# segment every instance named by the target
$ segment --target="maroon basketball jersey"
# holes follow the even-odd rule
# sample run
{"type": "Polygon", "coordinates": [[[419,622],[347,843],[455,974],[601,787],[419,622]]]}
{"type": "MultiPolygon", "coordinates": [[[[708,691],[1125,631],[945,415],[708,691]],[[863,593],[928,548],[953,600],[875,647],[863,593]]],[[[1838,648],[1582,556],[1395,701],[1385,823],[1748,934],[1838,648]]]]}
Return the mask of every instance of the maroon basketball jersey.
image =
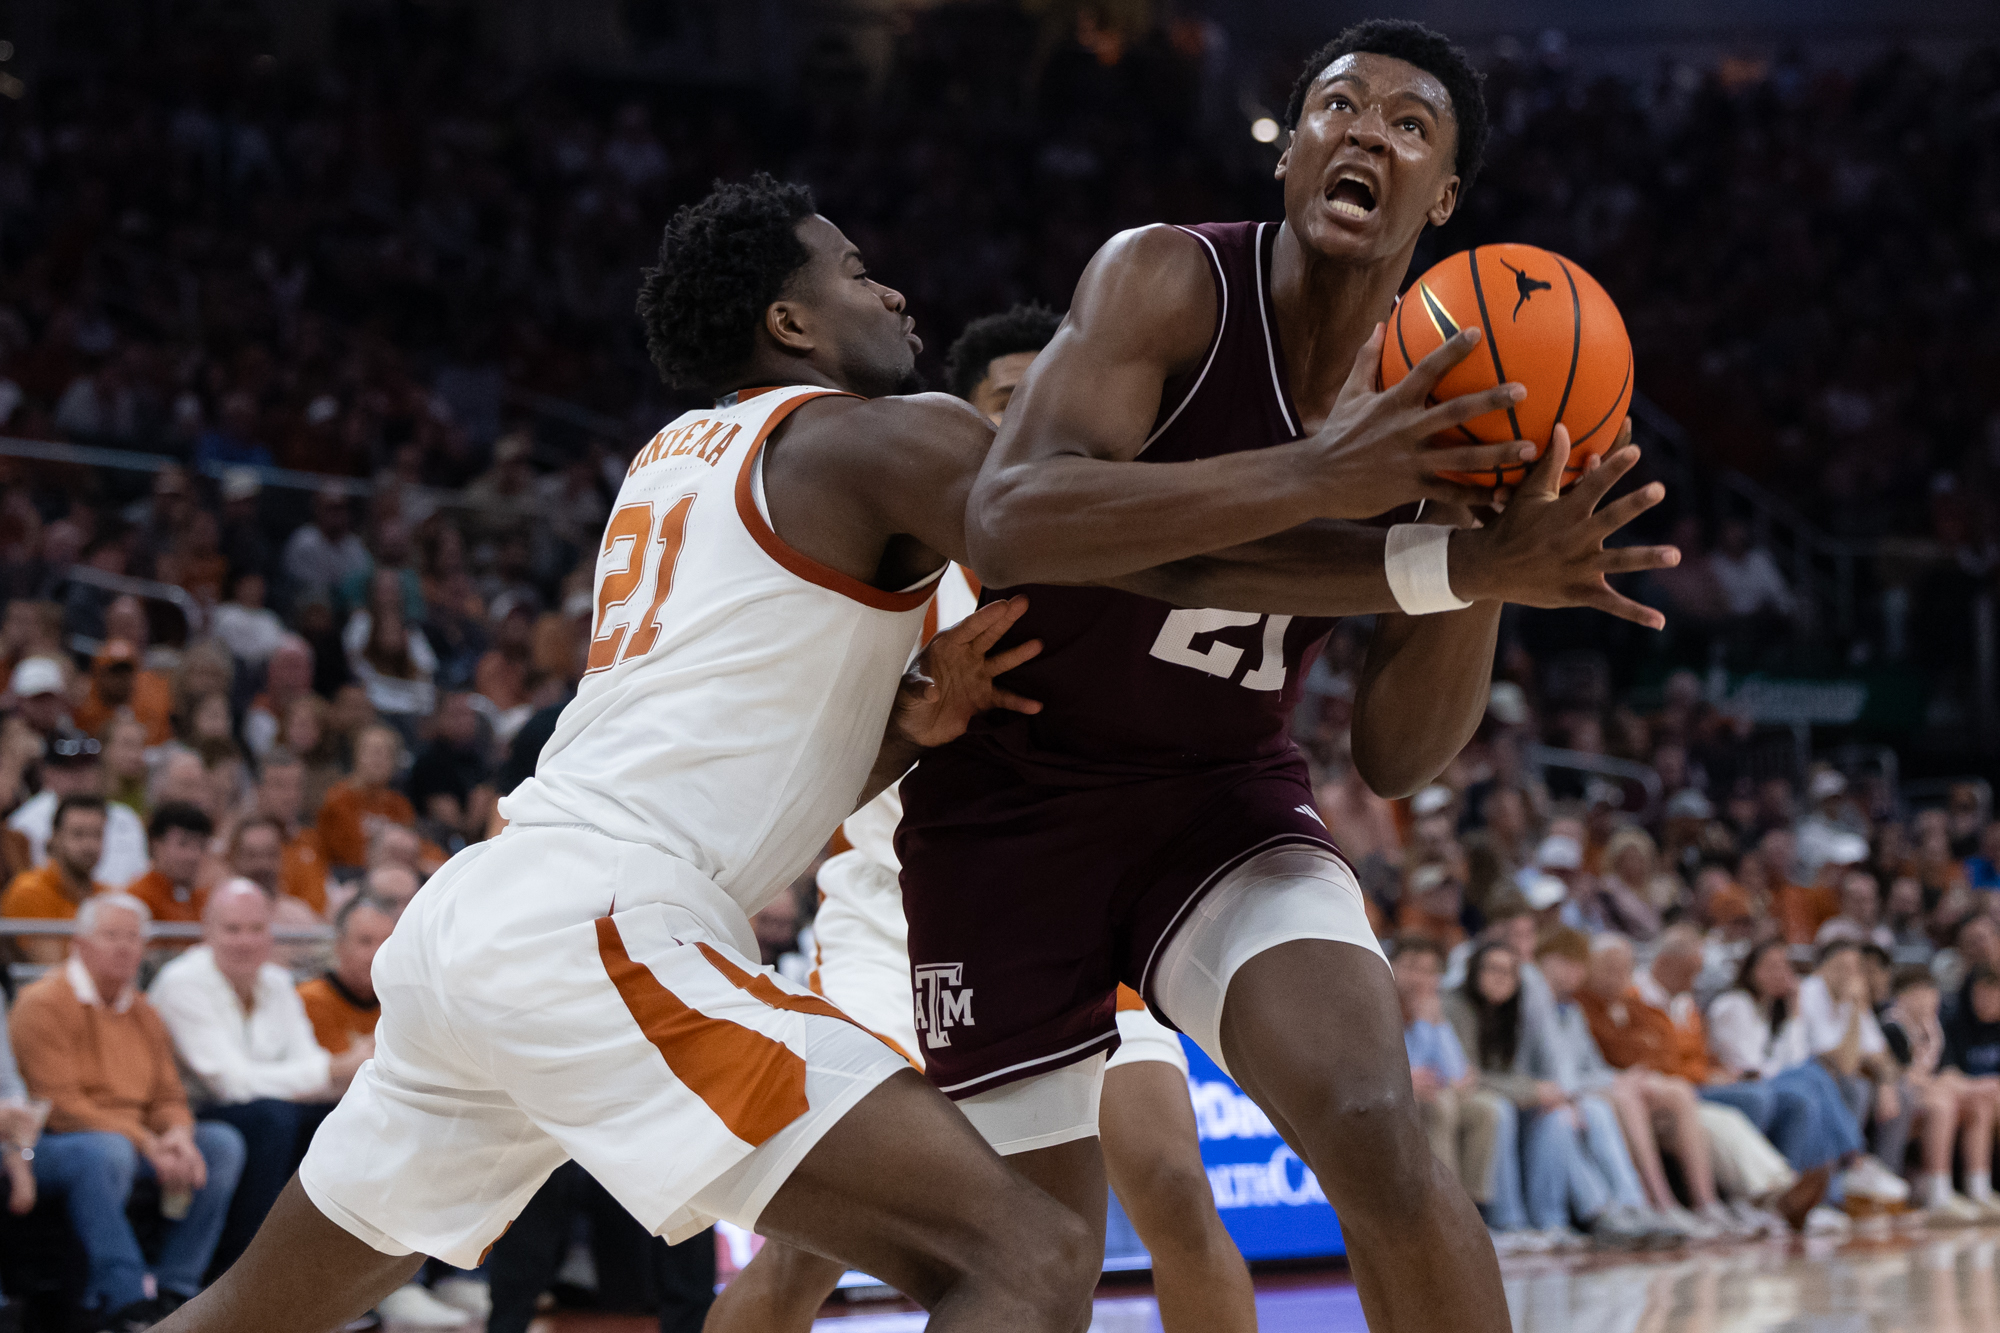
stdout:
{"type": "MultiPolygon", "coordinates": [[[[993,744],[1022,757],[1130,773],[1191,768],[1274,756],[1289,750],[1288,727],[1304,674],[1333,620],[1174,607],[1115,589],[1028,585],[993,591],[990,596],[1026,593],[1031,607],[1009,636],[1008,643],[1039,637],[1044,652],[1005,678],[1006,687],[1044,704],[1041,714],[990,713],[975,721],[971,744],[993,744]]],[[[1139,462],[1178,462],[1267,447],[1297,439],[1303,432],[1290,393],[1269,291],[1271,261],[1279,223],[1213,223],[1181,228],[1200,242],[1215,282],[1218,323],[1200,368],[1167,384],[1154,428],[1139,456],[1139,462]]]]}

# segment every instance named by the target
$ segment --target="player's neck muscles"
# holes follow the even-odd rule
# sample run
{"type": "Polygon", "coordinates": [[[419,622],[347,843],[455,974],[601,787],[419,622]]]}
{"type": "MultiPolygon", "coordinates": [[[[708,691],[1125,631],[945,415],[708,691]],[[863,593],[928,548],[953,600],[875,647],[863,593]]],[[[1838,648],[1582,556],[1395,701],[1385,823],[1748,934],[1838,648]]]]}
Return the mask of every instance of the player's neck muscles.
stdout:
{"type": "Polygon", "coordinates": [[[1293,399],[1310,430],[1327,416],[1351,369],[1355,358],[1376,324],[1388,318],[1410,260],[1408,251],[1370,265],[1358,265],[1316,254],[1303,245],[1289,225],[1284,225],[1275,239],[1270,280],[1272,303],[1293,399]]]}

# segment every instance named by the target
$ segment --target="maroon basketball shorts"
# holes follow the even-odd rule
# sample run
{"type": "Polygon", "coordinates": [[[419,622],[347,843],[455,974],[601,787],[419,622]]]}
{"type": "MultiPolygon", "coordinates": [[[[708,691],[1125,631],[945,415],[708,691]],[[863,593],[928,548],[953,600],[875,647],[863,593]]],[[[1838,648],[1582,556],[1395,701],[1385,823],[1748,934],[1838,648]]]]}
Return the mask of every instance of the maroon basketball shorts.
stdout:
{"type": "MultiPolygon", "coordinates": [[[[1373,949],[1358,891],[1317,816],[1303,761],[1295,755],[1174,775],[1137,777],[1082,773],[1025,762],[989,749],[960,744],[928,755],[903,784],[904,817],[898,837],[917,1022],[928,1077],[960,1103],[1091,1060],[1117,1046],[1116,987],[1121,981],[1141,993],[1156,1013],[1202,1040],[1197,1026],[1219,1015],[1174,1014],[1159,994],[1159,978],[1177,930],[1233,872],[1280,850],[1302,851],[1331,872],[1300,880],[1306,893],[1339,900],[1318,916],[1333,926],[1304,925],[1292,937],[1351,938],[1373,949]]],[[[1274,919],[1299,920],[1299,912],[1287,907],[1274,919]]]]}

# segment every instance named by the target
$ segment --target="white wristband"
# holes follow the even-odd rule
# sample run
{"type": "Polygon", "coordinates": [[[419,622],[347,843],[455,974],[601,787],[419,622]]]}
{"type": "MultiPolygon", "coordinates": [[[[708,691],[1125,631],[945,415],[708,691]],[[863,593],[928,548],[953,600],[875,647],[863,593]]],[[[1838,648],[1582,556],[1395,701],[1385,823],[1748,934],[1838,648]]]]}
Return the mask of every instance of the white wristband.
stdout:
{"type": "Polygon", "coordinates": [[[1398,524],[1389,529],[1385,551],[1385,570],[1391,592],[1403,612],[1412,616],[1462,609],[1473,604],[1455,597],[1449,583],[1448,542],[1453,528],[1428,524],[1398,524]]]}

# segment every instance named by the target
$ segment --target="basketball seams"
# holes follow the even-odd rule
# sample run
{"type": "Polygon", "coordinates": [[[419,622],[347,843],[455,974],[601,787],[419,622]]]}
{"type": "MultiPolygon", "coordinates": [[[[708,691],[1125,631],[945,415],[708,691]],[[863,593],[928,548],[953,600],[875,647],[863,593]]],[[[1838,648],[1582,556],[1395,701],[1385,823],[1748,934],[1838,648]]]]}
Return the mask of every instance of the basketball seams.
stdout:
{"type": "Polygon", "coordinates": [[[1575,281],[1568,264],[1559,255],[1556,260],[1564,275],[1568,284],[1572,300],[1572,318],[1573,328],[1571,360],[1562,396],[1554,417],[1555,424],[1562,424],[1574,383],[1580,357],[1581,323],[1580,298],[1575,281]]]}
{"type": "Polygon", "coordinates": [[[1590,430],[1573,442],[1573,450],[1591,438],[1606,425],[1611,418],[1618,412],[1619,405],[1625,401],[1627,390],[1631,384],[1634,361],[1628,354],[1628,361],[1623,380],[1610,408],[1590,430]]]}
{"type": "MultiPolygon", "coordinates": [[[[1479,262],[1480,247],[1475,247],[1468,255],[1468,262],[1481,323],[1498,384],[1507,383],[1507,377],[1502,367],[1497,338],[1490,317],[1480,275],[1479,262]]],[[[1516,440],[1524,438],[1514,406],[1510,404],[1505,410],[1516,440]]]]}

